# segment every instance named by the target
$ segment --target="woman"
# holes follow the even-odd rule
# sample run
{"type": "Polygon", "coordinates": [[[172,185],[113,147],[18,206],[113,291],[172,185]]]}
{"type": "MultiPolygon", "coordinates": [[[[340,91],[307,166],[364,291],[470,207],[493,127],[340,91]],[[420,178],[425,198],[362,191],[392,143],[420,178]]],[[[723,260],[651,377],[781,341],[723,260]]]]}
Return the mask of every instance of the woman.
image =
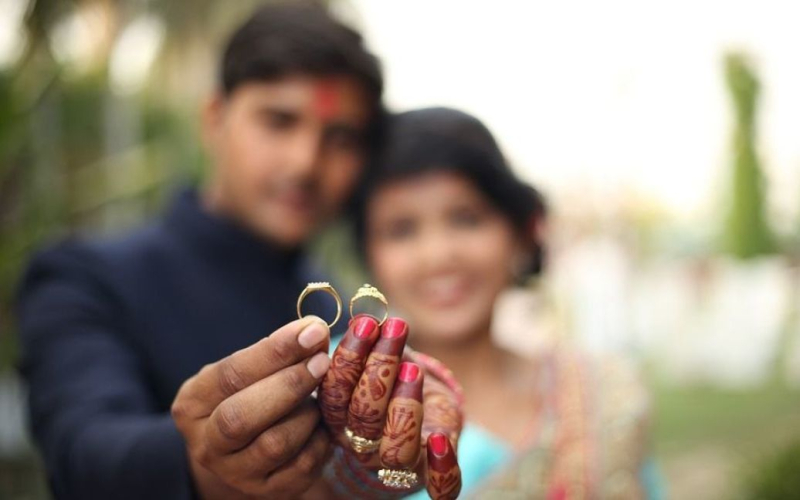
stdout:
{"type": "Polygon", "coordinates": [[[647,432],[647,396],[635,376],[622,363],[596,360],[565,346],[554,346],[531,361],[492,342],[493,309],[499,294],[521,280],[539,273],[542,262],[540,229],[546,212],[539,193],[514,177],[490,132],[477,119],[453,109],[435,108],[403,113],[392,118],[384,152],[370,171],[355,205],[356,238],[376,283],[410,326],[409,346],[440,360],[451,369],[464,388],[466,424],[459,443],[458,455],[462,473],[463,493],[477,493],[481,498],[519,494],[526,498],[654,498],[658,492],[650,479],[653,471],[646,458],[647,432]]]}

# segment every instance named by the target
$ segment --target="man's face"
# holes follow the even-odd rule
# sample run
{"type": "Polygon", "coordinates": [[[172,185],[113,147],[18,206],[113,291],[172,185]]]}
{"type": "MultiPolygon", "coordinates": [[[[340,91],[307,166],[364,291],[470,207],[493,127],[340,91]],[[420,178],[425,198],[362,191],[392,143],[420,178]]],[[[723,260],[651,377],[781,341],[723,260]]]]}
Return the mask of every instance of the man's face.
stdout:
{"type": "Polygon", "coordinates": [[[298,75],[268,82],[245,82],[226,97],[218,95],[211,99],[204,113],[205,138],[213,160],[213,171],[205,200],[212,210],[233,218],[259,236],[289,249],[302,244],[320,224],[338,213],[362,171],[366,150],[365,137],[371,111],[367,94],[356,79],[346,76],[315,77],[298,75]]]}

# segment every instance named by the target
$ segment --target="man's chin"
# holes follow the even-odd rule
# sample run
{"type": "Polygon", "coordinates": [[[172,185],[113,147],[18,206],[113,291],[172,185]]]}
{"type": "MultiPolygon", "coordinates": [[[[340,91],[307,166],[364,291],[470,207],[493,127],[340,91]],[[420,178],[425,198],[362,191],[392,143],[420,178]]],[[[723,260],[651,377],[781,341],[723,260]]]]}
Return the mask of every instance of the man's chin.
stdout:
{"type": "Polygon", "coordinates": [[[295,249],[304,245],[310,240],[316,229],[316,225],[307,223],[287,224],[283,223],[279,225],[269,225],[261,224],[256,229],[257,236],[264,240],[277,245],[282,248],[289,249],[295,249]]]}

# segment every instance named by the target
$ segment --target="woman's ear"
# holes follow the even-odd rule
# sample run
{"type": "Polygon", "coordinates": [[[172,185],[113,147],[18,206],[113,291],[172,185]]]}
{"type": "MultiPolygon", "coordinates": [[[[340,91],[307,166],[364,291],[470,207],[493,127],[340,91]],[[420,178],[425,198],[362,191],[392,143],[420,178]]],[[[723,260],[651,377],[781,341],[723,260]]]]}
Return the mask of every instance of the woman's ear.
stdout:
{"type": "Polygon", "coordinates": [[[527,230],[527,236],[531,243],[541,246],[543,245],[546,239],[547,225],[546,220],[543,214],[537,213],[530,217],[530,219],[527,230]]]}
{"type": "Polygon", "coordinates": [[[533,276],[540,274],[542,271],[545,263],[546,249],[548,237],[547,235],[548,229],[547,221],[543,213],[538,213],[532,217],[530,243],[531,264],[529,273],[533,276]]]}
{"type": "Polygon", "coordinates": [[[514,247],[512,258],[510,260],[510,267],[513,284],[519,286],[524,285],[530,275],[530,271],[533,256],[531,251],[532,240],[528,231],[522,231],[516,239],[516,243],[514,247]]]}
{"type": "Polygon", "coordinates": [[[515,285],[523,285],[529,276],[529,270],[531,267],[532,256],[529,249],[520,244],[511,262],[511,275],[515,285]]]}
{"type": "Polygon", "coordinates": [[[519,240],[519,245],[512,263],[512,273],[515,283],[522,285],[530,278],[541,273],[544,262],[544,248],[546,236],[546,220],[539,214],[532,216],[519,240]]]}

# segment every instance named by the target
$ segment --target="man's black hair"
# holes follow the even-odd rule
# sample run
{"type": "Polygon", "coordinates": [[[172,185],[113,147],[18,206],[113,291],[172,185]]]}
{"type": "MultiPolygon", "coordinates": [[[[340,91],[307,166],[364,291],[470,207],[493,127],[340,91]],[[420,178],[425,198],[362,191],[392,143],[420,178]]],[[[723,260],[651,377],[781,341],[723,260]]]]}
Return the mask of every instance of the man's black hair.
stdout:
{"type": "Polygon", "coordinates": [[[377,58],[366,49],[360,34],[338,21],[321,5],[315,2],[283,2],[267,3],[256,10],[246,22],[234,32],[225,49],[220,68],[220,86],[225,95],[229,95],[241,84],[250,81],[271,81],[291,74],[328,75],[350,75],[361,83],[369,94],[375,107],[379,107],[383,84],[380,66],[377,58]]]}

